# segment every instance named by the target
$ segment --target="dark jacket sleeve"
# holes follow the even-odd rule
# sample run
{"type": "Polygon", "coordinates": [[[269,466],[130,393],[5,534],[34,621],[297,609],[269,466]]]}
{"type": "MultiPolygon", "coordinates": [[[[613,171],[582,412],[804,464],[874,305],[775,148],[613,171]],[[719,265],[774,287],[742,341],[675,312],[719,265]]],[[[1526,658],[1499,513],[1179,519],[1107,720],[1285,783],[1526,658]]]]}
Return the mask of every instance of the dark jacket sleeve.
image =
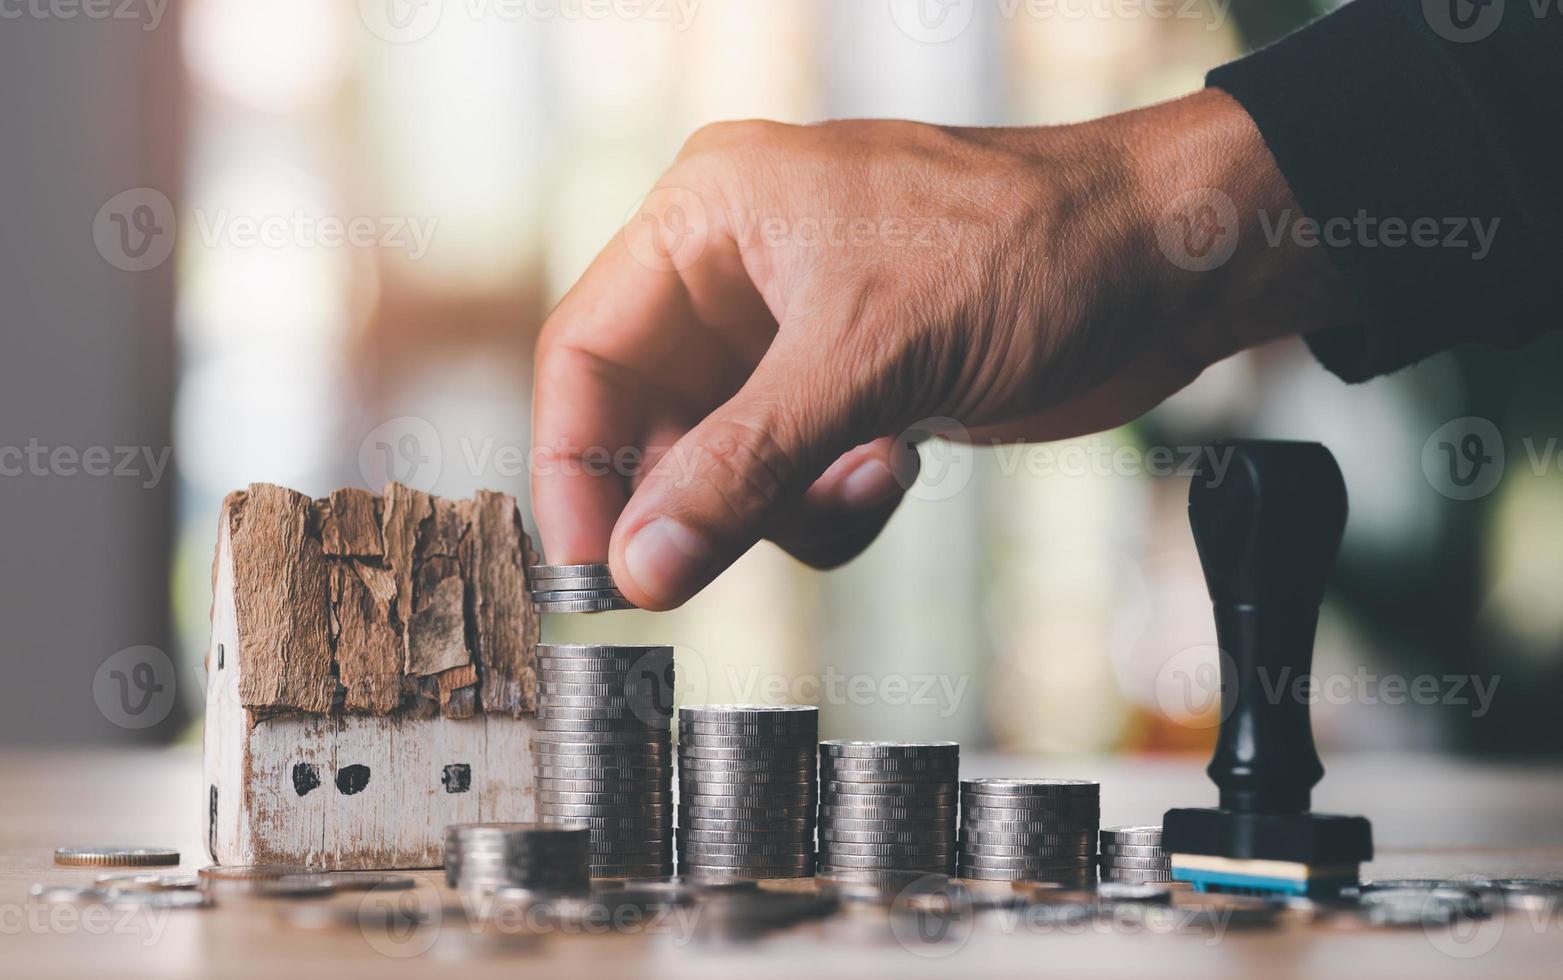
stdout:
{"type": "Polygon", "coordinates": [[[1357,295],[1364,323],[1317,332],[1307,339],[1322,363],[1345,380],[1357,381],[1394,370],[1464,341],[1515,347],[1563,324],[1563,14],[1556,3],[1539,0],[1358,0],[1266,48],[1211,72],[1206,82],[1233,95],[1254,119],[1303,211],[1321,225],[1334,219],[1333,241],[1324,245],[1357,295]]]}

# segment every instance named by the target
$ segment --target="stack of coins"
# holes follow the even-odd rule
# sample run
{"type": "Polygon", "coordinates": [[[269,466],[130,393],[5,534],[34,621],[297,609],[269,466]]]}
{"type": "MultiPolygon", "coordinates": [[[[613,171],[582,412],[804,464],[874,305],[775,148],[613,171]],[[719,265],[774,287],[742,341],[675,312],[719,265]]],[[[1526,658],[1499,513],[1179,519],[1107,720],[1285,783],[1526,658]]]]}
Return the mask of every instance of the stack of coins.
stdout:
{"type": "Polygon", "coordinates": [[[1099,785],[1093,781],[1054,779],[976,779],[961,782],[961,832],[959,846],[959,875],[969,879],[1054,882],[1082,888],[1095,882],[1096,843],[1099,826],[1099,785]]]}
{"type": "Polygon", "coordinates": [[[815,862],[814,839],[817,806],[816,765],[818,709],[811,706],[703,705],[679,709],[679,827],[677,835],[680,873],[695,877],[784,878],[812,876],[815,862]]]}
{"type": "Polygon", "coordinates": [[[1103,880],[1140,884],[1168,882],[1172,881],[1170,858],[1162,849],[1162,828],[1156,825],[1103,828],[1100,833],[1100,849],[1099,866],[1103,880]]]}
{"type": "Polygon", "coordinates": [[[820,873],[841,877],[872,877],[874,873],[905,871],[951,874],[955,873],[959,747],[955,742],[910,743],[829,740],[821,743],[819,761],[821,790],[819,858],[820,873]]]}
{"type": "Polygon", "coordinates": [[[538,730],[533,734],[538,815],[542,823],[584,825],[590,829],[592,875],[598,877],[650,877],[671,875],[673,814],[671,725],[674,678],[672,647],[662,646],[544,645],[538,646],[538,730]]]}
{"type": "Polygon", "coordinates": [[[522,823],[453,824],[445,829],[444,860],[447,884],[463,890],[493,890],[503,888],[522,888],[540,893],[574,893],[589,888],[587,864],[590,835],[584,827],[556,826],[522,823]]]}
{"type": "Polygon", "coordinates": [[[625,597],[614,584],[608,564],[574,564],[569,565],[533,565],[528,570],[531,597],[538,611],[546,613],[597,612],[638,608],[625,597]]]}

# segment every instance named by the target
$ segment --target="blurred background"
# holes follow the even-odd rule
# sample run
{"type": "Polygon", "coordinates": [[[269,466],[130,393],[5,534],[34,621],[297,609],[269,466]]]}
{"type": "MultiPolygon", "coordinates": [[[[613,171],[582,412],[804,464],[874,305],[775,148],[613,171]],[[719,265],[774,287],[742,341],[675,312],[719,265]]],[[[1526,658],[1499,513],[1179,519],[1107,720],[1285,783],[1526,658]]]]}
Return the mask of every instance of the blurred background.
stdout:
{"type": "MultiPolygon", "coordinates": [[[[225,492],[264,480],[313,494],[395,478],[447,496],[501,488],[528,505],[531,349],[543,318],[697,126],[718,119],[889,116],[976,126],[1076,121],[1197,90],[1206,70],[1309,20],[1327,6],[1298,0],[949,0],[124,0],[102,5],[42,0],[9,8],[0,35],[1,214],[0,501],[0,619],[7,627],[8,683],[0,686],[0,742],[176,740],[198,726],[217,509],[225,492]]],[[[1293,341],[1234,358],[1135,426],[1069,443],[1014,451],[925,444],[923,480],[865,557],[829,576],[812,572],[764,544],[679,612],[552,619],[547,639],[678,643],[685,699],[819,702],[828,736],[956,738],[973,746],[1042,753],[1205,751],[1214,735],[1214,633],[1185,514],[1190,456],[1212,438],[1246,435],[1323,440],[1342,462],[1352,500],[1351,524],[1319,632],[1315,726],[1326,750],[1385,749],[1558,756],[1563,744],[1554,715],[1563,687],[1563,500],[1556,377],[1563,355],[1556,337],[1522,352],[1456,351],[1362,387],[1341,385],[1293,341]],[[1462,474],[1443,453],[1475,434],[1497,465],[1462,474]]]]}

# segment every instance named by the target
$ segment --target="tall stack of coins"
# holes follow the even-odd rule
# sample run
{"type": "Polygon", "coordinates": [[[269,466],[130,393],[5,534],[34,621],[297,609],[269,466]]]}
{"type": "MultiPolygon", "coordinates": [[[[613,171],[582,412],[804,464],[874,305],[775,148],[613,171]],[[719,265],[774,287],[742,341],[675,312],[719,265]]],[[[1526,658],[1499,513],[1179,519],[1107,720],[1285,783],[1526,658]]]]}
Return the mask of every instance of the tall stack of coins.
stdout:
{"type": "Polygon", "coordinates": [[[815,864],[814,839],[817,807],[816,750],[818,739],[818,709],[811,706],[701,705],[679,709],[679,825],[677,839],[680,873],[703,877],[780,878],[812,876],[815,864]]]}
{"type": "Polygon", "coordinates": [[[1096,880],[1096,846],[1100,815],[1099,784],[1091,781],[1056,779],[979,779],[962,781],[959,876],[971,879],[1054,882],[1085,887],[1096,880]]]}
{"type": "Polygon", "coordinates": [[[587,867],[589,836],[586,828],[522,823],[454,824],[445,829],[444,862],[447,882],[450,886],[465,890],[492,890],[502,888],[523,888],[541,893],[570,893],[584,891],[589,885],[587,867]]]}
{"type": "Polygon", "coordinates": [[[649,877],[671,875],[673,814],[671,725],[673,690],[673,649],[665,646],[539,645],[538,731],[533,735],[538,815],[541,823],[583,825],[590,830],[590,872],[596,877],[649,877]]]}
{"type": "Polygon", "coordinates": [[[829,740],[820,743],[820,772],[821,792],[819,857],[820,873],[841,877],[870,876],[875,872],[912,871],[955,874],[959,748],[956,742],[909,743],[829,740]]]}

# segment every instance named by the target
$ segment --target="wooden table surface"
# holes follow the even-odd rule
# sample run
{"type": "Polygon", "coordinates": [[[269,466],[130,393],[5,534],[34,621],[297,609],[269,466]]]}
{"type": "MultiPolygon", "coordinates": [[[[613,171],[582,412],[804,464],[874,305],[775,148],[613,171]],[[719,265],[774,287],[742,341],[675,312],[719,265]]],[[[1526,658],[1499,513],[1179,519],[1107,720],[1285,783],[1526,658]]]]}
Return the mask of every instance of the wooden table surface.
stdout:
{"type": "MultiPolygon", "coordinates": [[[[1004,976],[1327,976],[1332,977],[1557,976],[1563,973],[1563,911],[1506,914],[1453,935],[1419,928],[1351,930],[1288,920],[1277,928],[1212,934],[1155,932],[1129,925],[1053,928],[985,917],[964,941],[910,951],[871,910],[804,925],[750,944],[692,941],[688,921],[663,922],[649,935],[480,935],[456,921],[392,942],[350,925],[306,928],[291,918],[299,903],[226,900],[207,910],[90,916],[28,902],[33,883],[91,883],[92,871],[54,867],[51,854],[57,846],[116,844],[177,845],[187,871],[203,866],[199,758],[186,750],[82,753],[0,752],[0,962],[13,977],[285,977],[289,978],[568,977],[770,978],[1004,976]]],[[[1563,769],[1513,767],[1429,757],[1356,757],[1327,760],[1330,772],[1315,798],[1316,809],[1366,814],[1374,823],[1379,856],[1364,872],[1370,877],[1563,876],[1563,769]]],[[[975,756],[963,759],[963,775],[1044,775],[1094,778],[1102,783],[1103,825],[1157,821],[1169,805],[1206,805],[1214,795],[1198,760],[1044,760],[975,756]]],[[[435,873],[420,873],[419,896],[442,892],[435,873]]],[[[355,909],[364,897],[343,895],[329,900],[355,909]]]]}

